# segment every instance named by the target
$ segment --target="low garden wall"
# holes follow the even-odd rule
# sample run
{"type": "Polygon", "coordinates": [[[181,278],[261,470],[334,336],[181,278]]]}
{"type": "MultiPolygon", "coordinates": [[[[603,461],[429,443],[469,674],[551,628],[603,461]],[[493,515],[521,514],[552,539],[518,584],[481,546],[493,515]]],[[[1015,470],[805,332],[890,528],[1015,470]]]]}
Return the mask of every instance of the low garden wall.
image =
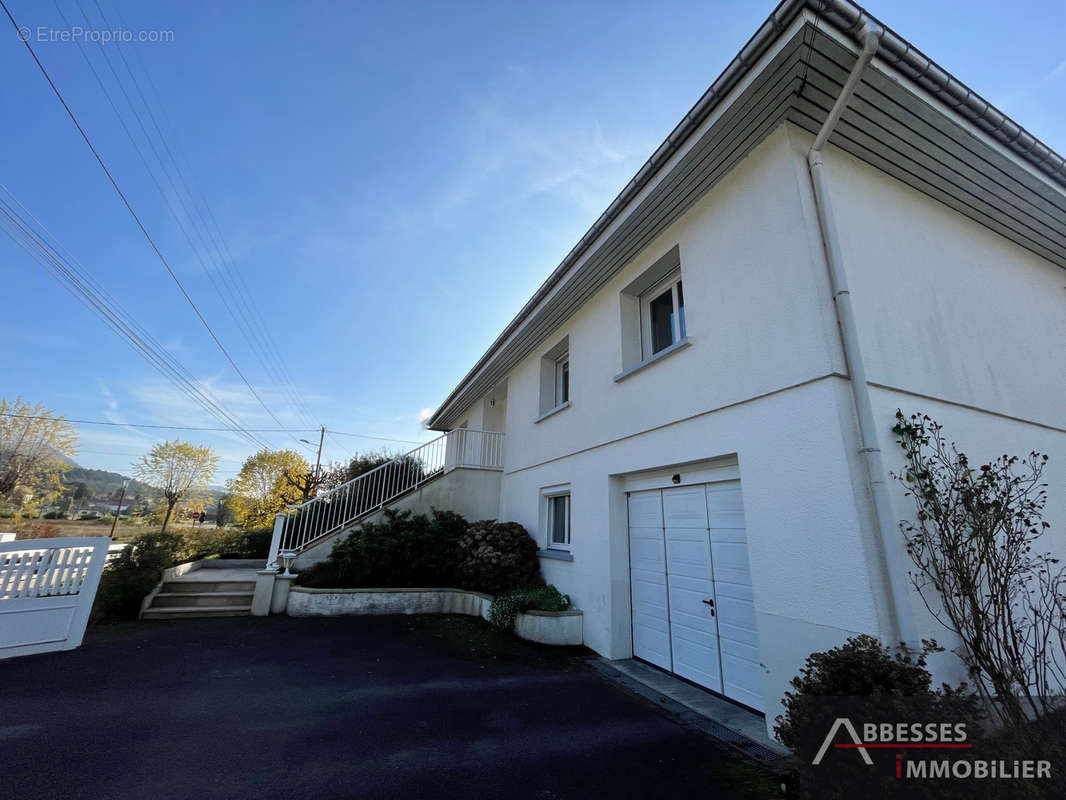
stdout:
{"type": "MultiPolygon", "coordinates": [[[[464,614],[487,619],[493,596],[483,593],[451,588],[362,588],[346,589],[293,586],[289,592],[286,613],[295,617],[347,615],[438,614],[464,614]]],[[[583,615],[579,609],[559,612],[531,611],[518,614],[513,631],[522,638],[543,644],[558,645],[581,645],[583,641],[583,615]]]]}

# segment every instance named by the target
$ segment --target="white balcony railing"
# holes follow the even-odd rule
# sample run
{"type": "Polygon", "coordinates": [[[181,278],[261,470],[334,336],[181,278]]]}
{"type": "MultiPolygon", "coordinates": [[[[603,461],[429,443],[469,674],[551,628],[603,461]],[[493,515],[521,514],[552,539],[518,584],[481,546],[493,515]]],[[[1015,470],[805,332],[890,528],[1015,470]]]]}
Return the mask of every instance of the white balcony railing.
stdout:
{"type": "Polygon", "coordinates": [[[316,497],[298,506],[291,506],[276,516],[267,567],[276,567],[279,553],[290,552],[298,554],[320,540],[348,527],[366,516],[382,509],[391,502],[455,468],[502,470],[504,433],[487,431],[459,429],[449,432],[316,497]]]}

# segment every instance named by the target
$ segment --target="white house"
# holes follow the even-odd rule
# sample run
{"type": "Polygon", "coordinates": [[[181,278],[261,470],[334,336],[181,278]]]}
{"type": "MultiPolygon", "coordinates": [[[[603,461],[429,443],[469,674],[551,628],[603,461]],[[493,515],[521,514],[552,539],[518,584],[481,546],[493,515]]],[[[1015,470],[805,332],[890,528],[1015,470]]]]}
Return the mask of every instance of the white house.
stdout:
{"type": "MultiPolygon", "coordinates": [[[[807,655],[865,631],[890,642],[943,636],[910,586],[899,521],[914,512],[889,474],[903,463],[891,430],[896,409],[929,412],[975,458],[1036,450],[1050,454],[1047,516],[1060,542],[1066,514],[1066,169],[1064,160],[876,20],[845,0],[784,1],[434,413],[429,427],[441,431],[468,430],[460,450],[503,439],[496,516],[521,523],[540,541],[543,574],[584,612],[584,644],[608,658],[637,657],[774,717],[783,694],[807,655]]],[[[946,659],[937,667],[945,679],[955,677],[946,659]]]]}

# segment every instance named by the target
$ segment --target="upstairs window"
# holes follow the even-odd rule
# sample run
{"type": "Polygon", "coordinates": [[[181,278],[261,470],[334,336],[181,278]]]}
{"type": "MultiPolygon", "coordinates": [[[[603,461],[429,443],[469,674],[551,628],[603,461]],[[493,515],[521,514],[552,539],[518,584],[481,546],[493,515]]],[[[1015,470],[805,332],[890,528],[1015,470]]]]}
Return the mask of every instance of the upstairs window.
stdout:
{"type": "Polygon", "coordinates": [[[555,360],[555,382],[554,407],[569,401],[569,354],[566,353],[555,360]]]}
{"type": "Polygon", "coordinates": [[[569,337],[565,337],[541,356],[539,411],[537,422],[567,407],[570,401],[570,370],[569,337]]]}
{"type": "Polygon", "coordinates": [[[648,358],[686,337],[686,331],[684,311],[684,299],[680,271],[678,271],[640,296],[642,332],[642,357],[648,358]]]}
{"type": "Polygon", "coordinates": [[[660,257],[620,291],[620,314],[622,370],[615,378],[616,383],[662,357],[689,345],[679,246],[675,246],[660,257]]]}

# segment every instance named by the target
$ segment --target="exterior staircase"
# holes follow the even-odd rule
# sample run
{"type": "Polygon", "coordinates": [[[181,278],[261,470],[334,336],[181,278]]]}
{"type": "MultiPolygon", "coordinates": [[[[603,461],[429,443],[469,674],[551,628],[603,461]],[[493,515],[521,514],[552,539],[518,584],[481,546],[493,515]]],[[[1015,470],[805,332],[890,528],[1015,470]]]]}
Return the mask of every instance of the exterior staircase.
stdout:
{"type": "Polygon", "coordinates": [[[290,506],[276,516],[267,564],[271,568],[279,566],[279,560],[286,556],[293,561],[314,546],[341,533],[412,492],[458,468],[503,471],[504,433],[461,428],[450,431],[297,506],[290,506]]]}
{"type": "Polygon", "coordinates": [[[182,618],[246,616],[251,614],[256,568],[263,568],[260,560],[257,566],[249,566],[199,569],[172,579],[165,579],[140,616],[144,620],[158,620],[182,618]]]}

